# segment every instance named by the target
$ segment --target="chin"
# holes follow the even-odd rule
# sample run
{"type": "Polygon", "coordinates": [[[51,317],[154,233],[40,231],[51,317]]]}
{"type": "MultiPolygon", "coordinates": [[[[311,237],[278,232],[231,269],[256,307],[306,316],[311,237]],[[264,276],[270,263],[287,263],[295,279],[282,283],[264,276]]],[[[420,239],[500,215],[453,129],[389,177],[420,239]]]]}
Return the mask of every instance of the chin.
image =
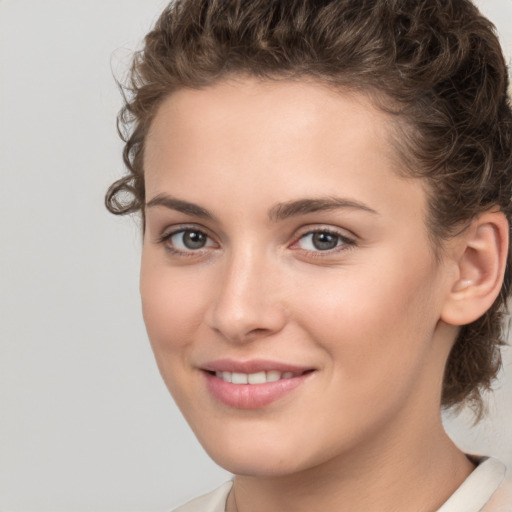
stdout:
{"type": "Polygon", "coordinates": [[[308,468],[305,463],[304,466],[297,461],[295,457],[283,457],[282,454],[274,452],[253,457],[252,454],[227,454],[209,453],[212,459],[220,466],[231,473],[236,475],[258,477],[282,477],[300,472],[308,468]]]}
{"type": "Polygon", "coordinates": [[[219,466],[236,475],[259,477],[274,477],[285,476],[301,472],[319,464],[330,457],[333,453],[315,453],[314,447],[311,442],[304,444],[303,439],[296,439],[291,435],[263,433],[247,432],[236,435],[225,431],[224,435],[208,435],[204,436],[198,435],[199,440],[207,453],[219,466]],[[312,450],[304,450],[305,446],[312,450]]]}

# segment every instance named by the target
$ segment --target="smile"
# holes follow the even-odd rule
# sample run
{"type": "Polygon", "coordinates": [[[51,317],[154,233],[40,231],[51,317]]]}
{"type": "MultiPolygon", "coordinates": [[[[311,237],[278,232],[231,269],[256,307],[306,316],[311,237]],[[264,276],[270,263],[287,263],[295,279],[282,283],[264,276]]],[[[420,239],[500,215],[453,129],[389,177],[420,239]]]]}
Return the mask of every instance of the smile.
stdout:
{"type": "Polygon", "coordinates": [[[281,399],[294,393],[309,381],[311,377],[317,373],[315,369],[302,367],[265,360],[255,360],[242,362],[229,359],[225,359],[209,363],[203,367],[201,372],[205,379],[206,387],[210,395],[215,401],[232,408],[241,409],[258,409],[268,406],[281,399]]]}
{"type": "Polygon", "coordinates": [[[306,372],[282,372],[275,370],[271,370],[267,371],[262,371],[248,374],[244,373],[224,371],[219,371],[215,372],[215,376],[223,381],[237,385],[244,384],[256,385],[257,384],[262,384],[270,382],[276,382],[283,379],[288,379],[300,376],[306,372]]]}

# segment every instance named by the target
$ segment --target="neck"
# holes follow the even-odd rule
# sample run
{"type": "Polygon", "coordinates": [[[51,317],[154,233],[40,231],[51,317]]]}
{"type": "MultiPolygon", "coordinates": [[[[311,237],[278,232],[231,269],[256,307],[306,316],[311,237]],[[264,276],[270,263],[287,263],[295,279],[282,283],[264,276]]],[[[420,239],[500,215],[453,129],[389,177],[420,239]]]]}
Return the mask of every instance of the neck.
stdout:
{"type": "Polygon", "coordinates": [[[440,416],[419,425],[413,426],[406,422],[402,423],[401,433],[381,431],[369,446],[354,448],[341,456],[315,467],[289,475],[266,477],[235,476],[233,491],[228,501],[228,512],[281,512],[292,510],[297,512],[319,510],[327,512],[343,510],[354,512],[404,512],[414,510],[421,512],[431,512],[437,510],[453,493],[474,469],[473,465],[448,437],[443,428],[440,416]]]}

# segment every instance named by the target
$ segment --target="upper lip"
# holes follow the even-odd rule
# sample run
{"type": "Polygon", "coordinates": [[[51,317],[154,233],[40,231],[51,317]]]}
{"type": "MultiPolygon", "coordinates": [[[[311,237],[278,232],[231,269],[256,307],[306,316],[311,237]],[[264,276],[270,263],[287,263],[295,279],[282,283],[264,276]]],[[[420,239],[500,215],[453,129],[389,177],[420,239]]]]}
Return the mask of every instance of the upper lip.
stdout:
{"type": "Polygon", "coordinates": [[[207,363],[201,366],[201,370],[216,372],[231,372],[251,374],[266,371],[273,371],[299,373],[314,369],[310,367],[294,365],[277,361],[261,359],[255,359],[243,361],[227,358],[222,359],[218,359],[207,363]]]}

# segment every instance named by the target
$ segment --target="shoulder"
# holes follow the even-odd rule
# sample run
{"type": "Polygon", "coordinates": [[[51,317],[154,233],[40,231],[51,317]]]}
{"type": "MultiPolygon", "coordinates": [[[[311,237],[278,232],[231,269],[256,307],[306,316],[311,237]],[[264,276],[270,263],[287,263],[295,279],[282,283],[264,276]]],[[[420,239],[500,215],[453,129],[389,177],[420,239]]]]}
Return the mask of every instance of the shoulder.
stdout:
{"type": "Polygon", "coordinates": [[[225,512],[226,501],[232,486],[232,481],[228,481],[210,493],[200,496],[173,510],[172,512],[225,512]]]}
{"type": "Polygon", "coordinates": [[[501,483],[483,510],[483,512],[512,512],[512,474],[510,468],[501,483]]]}
{"type": "Polygon", "coordinates": [[[445,504],[437,512],[512,512],[512,492],[510,476],[506,475],[507,471],[506,467],[500,460],[490,457],[473,457],[472,455],[471,459],[478,463],[477,467],[462,484],[445,504]]]}

